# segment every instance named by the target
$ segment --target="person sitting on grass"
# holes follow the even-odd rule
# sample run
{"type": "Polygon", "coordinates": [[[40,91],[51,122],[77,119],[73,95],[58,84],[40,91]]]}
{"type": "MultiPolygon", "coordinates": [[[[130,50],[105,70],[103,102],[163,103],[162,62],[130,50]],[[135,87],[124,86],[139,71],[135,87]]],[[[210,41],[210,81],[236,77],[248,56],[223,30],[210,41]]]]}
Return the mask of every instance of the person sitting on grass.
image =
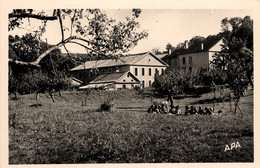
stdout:
{"type": "Polygon", "coordinates": [[[181,110],[178,105],[177,107],[176,105],[176,113],[177,115],[181,115],[181,110]]]}
{"type": "Polygon", "coordinates": [[[203,109],[202,110],[201,106],[199,106],[198,113],[200,115],[204,115],[205,113],[203,109]]]}
{"type": "Polygon", "coordinates": [[[177,114],[177,106],[173,106],[172,110],[172,114],[177,114]]]}
{"type": "Polygon", "coordinates": [[[192,114],[197,115],[198,113],[196,109],[196,107],[192,106],[191,105],[192,114]]]}
{"type": "Polygon", "coordinates": [[[191,106],[189,112],[190,115],[194,115],[195,113],[194,106],[191,106]]]}
{"type": "Polygon", "coordinates": [[[210,108],[205,107],[205,111],[206,115],[211,115],[213,113],[208,109],[210,108]]]}
{"type": "Polygon", "coordinates": [[[166,104],[162,104],[161,107],[161,113],[163,114],[167,114],[168,112],[168,110],[166,104]]]}
{"type": "Polygon", "coordinates": [[[185,108],[185,114],[183,115],[189,115],[189,112],[190,110],[188,105],[186,105],[185,108]]]}
{"type": "Polygon", "coordinates": [[[153,113],[154,109],[154,105],[151,105],[148,109],[147,113],[148,112],[149,113],[153,113]]]}

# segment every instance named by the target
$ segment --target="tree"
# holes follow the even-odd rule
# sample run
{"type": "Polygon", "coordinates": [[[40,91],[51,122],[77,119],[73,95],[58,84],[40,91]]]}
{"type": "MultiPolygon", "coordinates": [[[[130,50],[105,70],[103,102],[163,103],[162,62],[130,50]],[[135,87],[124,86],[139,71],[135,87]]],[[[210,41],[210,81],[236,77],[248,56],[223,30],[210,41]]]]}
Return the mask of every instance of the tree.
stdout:
{"type": "Polygon", "coordinates": [[[204,37],[200,36],[196,36],[192,38],[189,40],[189,46],[193,45],[194,43],[197,44],[202,42],[206,39],[204,37]]]}
{"type": "Polygon", "coordinates": [[[222,69],[226,73],[228,77],[226,81],[228,84],[234,95],[235,105],[235,109],[234,113],[236,113],[237,108],[242,112],[239,107],[238,104],[249,84],[253,85],[253,52],[250,48],[254,49],[249,45],[252,41],[249,40],[252,38],[247,35],[239,32],[244,31],[245,25],[248,25],[248,23],[252,23],[252,21],[249,22],[250,17],[246,17],[243,19],[238,17],[229,19],[226,18],[222,20],[222,26],[224,31],[229,31],[229,38],[224,41],[221,52],[217,53],[216,54],[212,63],[216,69],[222,69]],[[231,25],[231,30],[230,28],[231,25]]]}
{"type": "Polygon", "coordinates": [[[156,55],[159,54],[161,54],[160,50],[158,49],[160,48],[153,48],[151,52],[156,55]]]}
{"type": "Polygon", "coordinates": [[[141,9],[133,9],[133,17],[126,17],[126,22],[117,22],[113,19],[109,18],[106,14],[102,12],[98,9],[54,9],[51,16],[46,14],[48,13],[44,11],[38,12],[30,9],[28,10],[23,10],[17,9],[9,14],[9,30],[13,30],[14,28],[21,27],[25,18],[32,19],[42,20],[42,24],[36,32],[35,30],[35,35],[40,38],[45,31],[46,23],[50,21],[59,21],[60,27],[62,37],[60,42],[48,49],[38,54],[37,59],[33,61],[27,61],[21,60],[9,59],[9,61],[18,64],[30,65],[39,66],[39,62],[47,55],[52,51],[57,49],[61,47],[64,47],[69,56],[69,52],[66,47],[66,44],[71,43],[79,45],[83,47],[87,50],[89,54],[95,56],[97,55],[101,57],[104,56],[106,57],[109,56],[113,57],[117,55],[128,51],[137,45],[138,41],[148,36],[148,33],[144,30],[139,32],[137,29],[140,25],[137,19],[141,13],[141,9]],[[69,36],[65,38],[65,32],[69,30],[69,36]],[[69,19],[70,25],[64,25],[65,21],[67,22],[69,19]]]}
{"type": "Polygon", "coordinates": [[[105,13],[98,9],[54,9],[51,15],[46,11],[42,11],[38,12],[30,9],[15,9],[9,15],[9,31],[23,26],[27,20],[35,19],[41,21],[37,29],[21,38],[17,36],[13,37],[9,35],[9,62],[10,68],[9,79],[12,84],[13,88],[10,88],[10,91],[21,91],[21,88],[14,84],[23,83],[30,89],[26,89],[26,92],[30,92],[33,90],[36,94],[47,91],[50,94],[51,98],[54,90],[56,92],[67,85],[67,78],[63,69],[69,69],[68,64],[73,65],[71,54],[65,45],[71,43],[84,47],[90,57],[99,57],[97,58],[109,57],[116,58],[123,53],[128,51],[137,45],[138,41],[148,36],[148,34],[145,30],[141,31],[137,31],[140,25],[137,19],[141,13],[141,9],[132,9],[133,14],[132,17],[126,17],[126,22],[117,22],[113,19],[108,17],[105,13]],[[52,21],[59,22],[61,34],[61,41],[54,45],[49,45],[41,39],[42,35],[46,30],[47,23],[52,21]],[[62,58],[59,48],[64,47],[67,52],[67,54],[71,60],[62,58]],[[40,68],[35,71],[35,67],[40,68]],[[64,23],[70,23],[67,25],[64,23]]]}
{"type": "MultiPolygon", "coordinates": [[[[41,68],[36,68],[35,66],[31,66],[20,64],[14,64],[13,62],[9,62],[9,92],[14,94],[17,100],[17,93],[21,93],[21,94],[34,92],[36,95],[36,100],[38,94],[41,93],[48,92],[54,102],[53,94],[63,89],[67,88],[68,84],[68,70],[73,67],[72,65],[72,61],[67,59],[63,57],[60,50],[56,49],[51,52],[45,57],[44,57],[40,63],[41,68]]],[[[14,37],[10,35],[9,38],[9,57],[17,60],[21,60],[32,61],[36,59],[35,55],[42,50],[46,50],[51,46],[44,42],[37,39],[38,38],[30,33],[21,37],[17,36],[14,37]]]]}
{"type": "Polygon", "coordinates": [[[168,55],[173,52],[175,48],[171,45],[173,44],[168,43],[166,46],[166,48],[168,55]]]}
{"type": "Polygon", "coordinates": [[[244,18],[236,17],[228,19],[229,18],[225,18],[221,21],[221,25],[223,32],[223,33],[227,35],[225,38],[227,39],[231,39],[234,37],[236,37],[242,39],[245,43],[247,48],[249,48],[252,52],[253,50],[253,20],[249,17],[251,16],[245,16],[244,18]]]}

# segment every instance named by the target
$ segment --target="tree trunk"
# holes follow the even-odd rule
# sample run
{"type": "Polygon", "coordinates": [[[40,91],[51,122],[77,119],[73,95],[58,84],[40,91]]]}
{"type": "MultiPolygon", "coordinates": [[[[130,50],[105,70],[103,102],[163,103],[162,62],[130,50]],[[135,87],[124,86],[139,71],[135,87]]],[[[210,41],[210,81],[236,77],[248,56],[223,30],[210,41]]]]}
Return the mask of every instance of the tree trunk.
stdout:
{"type": "Polygon", "coordinates": [[[213,103],[213,114],[215,111],[214,112],[215,107],[215,90],[214,88],[214,92],[213,103]]]}

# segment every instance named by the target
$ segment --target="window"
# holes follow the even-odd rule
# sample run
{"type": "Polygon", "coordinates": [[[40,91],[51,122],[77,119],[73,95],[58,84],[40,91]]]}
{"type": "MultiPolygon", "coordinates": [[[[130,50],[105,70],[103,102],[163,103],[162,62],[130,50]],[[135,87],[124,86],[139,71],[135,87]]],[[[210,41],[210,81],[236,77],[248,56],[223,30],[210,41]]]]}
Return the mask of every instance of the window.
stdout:
{"type": "Polygon", "coordinates": [[[183,59],[183,64],[186,64],[186,61],[184,56],[183,59]]]}
{"type": "Polygon", "coordinates": [[[121,88],[126,89],[126,85],[125,84],[121,86],[123,87],[121,88]]]}
{"type": "Polygon", "coordinates": [[[164,69],[161,70],[163,76],[164,73],[164,69]]]}
{"type": "Polygon", "coordinates": [[[82,73],[80,72],[78,74],[80,80],[82,77],[82,73]]]}
{"type": "Polygon", "coordinates": [[[142,76],[145,76],[145,70],[146,69],[142,68],[142,76]]]}
{"type": "Polygon", "coordinates": [[[90,75],[91,80],[93,77],[93,72],[91,70],[90,75]]]}
{"type": "Polygon", "coordinates": [[[123,80],[123,82],[126,82],[126,80],[123,80]]]}
{"type": "Polygon", "coordinates": [[[152,85],[151,81],[149,79],[149,87],[153,86],[152,85]]]}
{"type": "Polygon", "coordinates": [[[159,73],[158,69],[156,67],[155,72],[155,73],[159,73]]]}
{"type": "Polygon", "coordinates": [[[132,79],[131,81],[133,82],[135,80],[132,79]]]}
{"type": "Polygon", "coordinates": [[[151,76],[151,68],[149,68],[149,76],[151,76]]]}
{"type": "Polygon", "coordinates": [[[192,63],[192,57],[189,57],[189,63],[192,63]]]}
{"type": "Polygon", "coordinates": [[[111,67],[110,69],[109,67],[108,72],[111,73],[112,71],[111,67]]]}
{"type": "Polygon", "coordinates": [[[135,76],[138,76],[138,68],[135,68],[135,76]]]}
{"type": "Polygon", "coordinates": [[[145,86],[145,81],[142,81],[142,88],[146,87],[145,86]]]}
{"type": "Polygon", "coordinates": [[[105,73],[105,69],[102,69],[101,72],[104,73],[105,73]]]}

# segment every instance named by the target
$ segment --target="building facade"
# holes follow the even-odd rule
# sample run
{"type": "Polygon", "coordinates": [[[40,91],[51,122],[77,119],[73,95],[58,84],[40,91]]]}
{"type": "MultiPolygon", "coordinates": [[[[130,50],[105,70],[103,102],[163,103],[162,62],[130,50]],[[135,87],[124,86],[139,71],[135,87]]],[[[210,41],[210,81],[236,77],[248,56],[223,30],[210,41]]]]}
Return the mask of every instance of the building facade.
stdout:
{"type": "Polygon", "coordinates": [[[211,68],[210,63],[213,59],[213,55],[217,52],[221,51],[221,46],[223,43],[224,38],[217,38],[219,39],[209,40],[203,40],[205,41],[195,43],[190,46],[187,45],[188,41],[185,41],[184,49],[179,50],[181,51],[174,52],[168,56],[163,59],[166,63],[168,63],[170,67],[184,69],[202,68],[205,69],[211,68]]]}
{"type": "Polygon", "coordinates": [[[154,77],[157,72],[160,76],[163,73],[168,66],[165,62],[160,59],[153,54],[149,52],[137,54],[132,55],[124,56],[117,60],[115,59],[111,59],[92,61],[88,61],[70,70],[71,74],[76,78],[84,82],[84,84],[88,84],[100,75],[109,74],[117,72],[129,72],[137,78],[140,82],[142,88],[148,87],[152,86],[152,84],[154,81],[154,77]]]}

